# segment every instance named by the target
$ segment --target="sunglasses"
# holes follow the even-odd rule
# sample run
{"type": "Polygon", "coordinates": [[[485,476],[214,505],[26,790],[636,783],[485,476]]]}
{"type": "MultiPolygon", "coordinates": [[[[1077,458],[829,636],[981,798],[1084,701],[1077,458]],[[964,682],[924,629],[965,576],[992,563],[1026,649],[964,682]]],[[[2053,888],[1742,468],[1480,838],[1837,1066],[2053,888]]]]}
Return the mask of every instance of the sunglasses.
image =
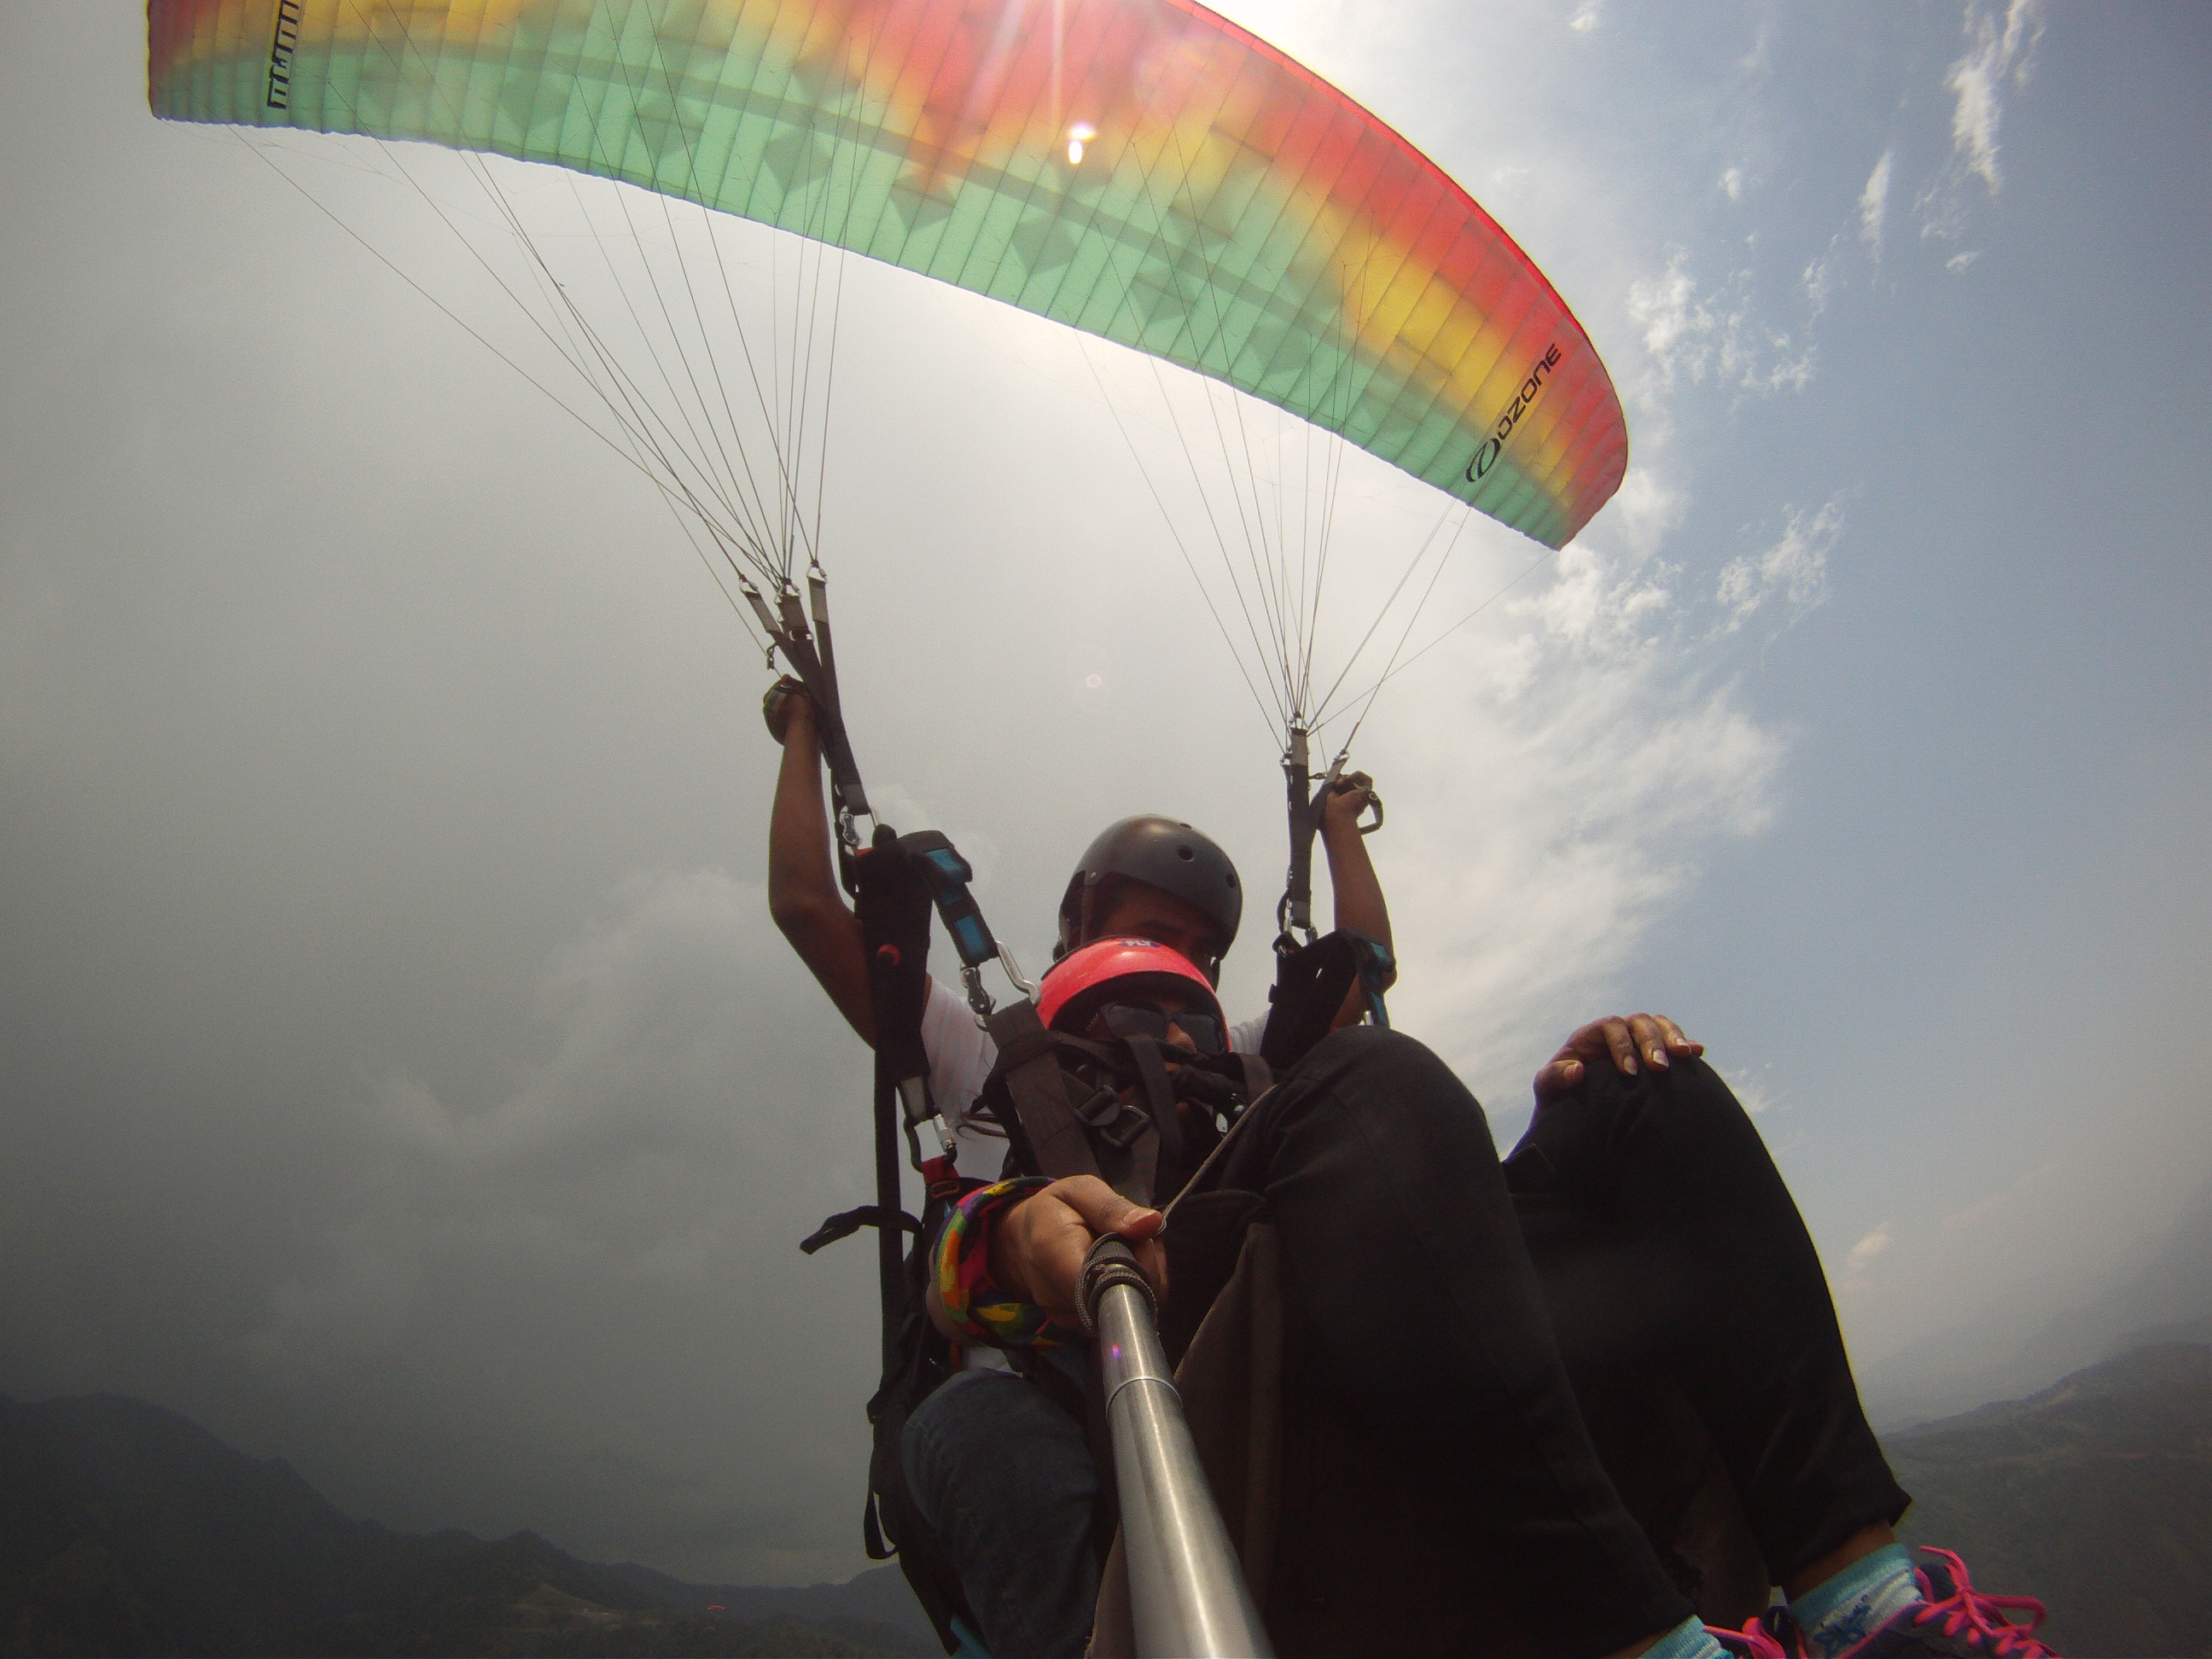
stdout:
{"type": "Polygon", "coordinates": [[[1102,1024],[1116,1039],[1140,1036],[1167,1042],[1170,1024],[1188,1037],[1192,1047],[1201,1057],[1218,1057],[1229,1050],[1223,1023],[1212,1014],[1184,1011],[1170,1013],[1145,1005],[1109,1004],[1101,1006],[1093,1016],[1094,1024],[1102,1024]]]}

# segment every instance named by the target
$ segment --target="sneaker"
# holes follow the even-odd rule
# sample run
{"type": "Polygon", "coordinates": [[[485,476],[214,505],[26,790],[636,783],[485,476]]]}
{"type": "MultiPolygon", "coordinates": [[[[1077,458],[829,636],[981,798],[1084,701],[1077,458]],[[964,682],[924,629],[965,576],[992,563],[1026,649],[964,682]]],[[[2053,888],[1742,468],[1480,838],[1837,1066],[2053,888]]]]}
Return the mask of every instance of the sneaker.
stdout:
{"type": "Polygon", "coordinates": [[[1705,1626],[1707,1633],[1735,1659],[1803,1659],[1808,1650],[1786,1608],[1777,1604],[1748,1622],[1738,1632],[1710,1626],[1705,1626]]]}
{"type": "Polygon", "coordinates": [[[1833,1659],[1925,1659],[1925,1656],[1956,1656],[1969,1659],[2057,1659],[2055,1651],[2031,1634],[2046,1615],[2042,1602],[2032,1597],[1990,1595],[1973,1588],[1961,1558],[1950,1551],[1920,1546],[1921,1553],[1939,1559],[1923,1563],[1915,1570],[1923,1600],[1902,1611],[1833,1659]],[[2026,1625],[2014,1623],[2008,1615],[2016,1610],[2030,1615],[2026,1625]]]}

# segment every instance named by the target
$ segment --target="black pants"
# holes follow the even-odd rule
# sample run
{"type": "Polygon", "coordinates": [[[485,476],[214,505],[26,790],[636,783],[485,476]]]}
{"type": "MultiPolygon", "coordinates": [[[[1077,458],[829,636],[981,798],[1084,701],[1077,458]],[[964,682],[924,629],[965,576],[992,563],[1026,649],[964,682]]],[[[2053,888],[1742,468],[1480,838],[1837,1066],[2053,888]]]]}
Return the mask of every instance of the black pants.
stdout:
{"type": "Polygon", "coordinates": [[[1187,1331],[1225,1275],[1224,1231],[1205,1219],[1262,1205],[1280,1233],[1285,1311],[1283,1519],[1265,1615],[1285,1657],[1294,1652],[1605,1653],[1675,1625],[1692,1609],[1661,1556],[1667,1526],[1717,1448],[1772,1574],[1779,1579],[1905,1505],[1860,1410],[1824,1277],[1801,1220],[1753,1125],[1718,1077],[1698,1061],[1626,1079],[1596,1065],[1581,1090],[1546,1109],[1502,1168],[1479,1105],[1439,1060],[1402,1034],[1357,1027],[1330,1036],[1287,1076],[1199,1181],[1168,1230],[1172,1291],[1163,1328],[1187,1331]],[[1672,1409],[1709,1437],[1653,1431],[1672,1409]]]}

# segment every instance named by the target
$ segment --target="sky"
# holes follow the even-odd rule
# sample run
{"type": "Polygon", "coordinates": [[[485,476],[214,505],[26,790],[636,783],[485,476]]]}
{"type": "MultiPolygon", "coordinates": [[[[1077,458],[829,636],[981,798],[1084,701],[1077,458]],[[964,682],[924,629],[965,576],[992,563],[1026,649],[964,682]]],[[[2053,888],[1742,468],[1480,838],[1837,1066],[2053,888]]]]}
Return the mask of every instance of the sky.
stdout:
{"type": "MultiPolygon", "coordinates": [[[[761,659],[653,491],[228,132],[157,124],[145,109],[143,15],[124,3],[15,0],[0,9],[0,1390],[18,1398],[113,1389],[167,1404],[390,1526],[538,1530],[570,1550],[714,1581],[805,1582],[855,1571],[876,1318],[866,1242],[800,1256],[796,1241],[868,1189],[867,1061],[769,922],[763,879],[775,749],[760,726],[761,659]]],[[[1418,661],[1382,689],[1354,750],[1389,807],[1372,850],[1392,902],[1403,977],[1392,1012],[1468,1079],[1507,1142],[1527,1121],[1529,1075],[1576,1024],[1640,1007],[1677,1018],[1754,1110],[1822,1253],[1870,1401],[1906,1389],[1905,1358],[1963,1332],[1998,1386],[2008,1342],[2125,1277],[2212,1180],[2206,1061],[2212,722],[2202,428],[2212,230],[2212,22],[2181,7],[1280,3],[1227,9],[1395,125],[1483,202],[1573,306],[1620,386],[1633,447],[1622,491],[1559,556],[1485,524],[1455,545],[1418,661]]],[[[886,818],[952,835],[1002,935],[1038,964],[1067,869],[1105,821],[1156,809],[1206,827],[1270,899],[1283,859],[1277,757],[1115,421],[1137,372],[1113,352],[945,287],[857,262],[848,270],[823,528],[854,745],[886,818]]],[[[1341,487],[1329,629],[1356,629],[1436,512],[1418,485],[1354,460],[1341,487]]],[[[463,280],[451,248],[345,191],[335,158],[307,173],[426,286],[463,280]]],[[[1224,985],[1233,1013],[1260,1007],[1267,955],[1256,901],[1224,985]]]]}

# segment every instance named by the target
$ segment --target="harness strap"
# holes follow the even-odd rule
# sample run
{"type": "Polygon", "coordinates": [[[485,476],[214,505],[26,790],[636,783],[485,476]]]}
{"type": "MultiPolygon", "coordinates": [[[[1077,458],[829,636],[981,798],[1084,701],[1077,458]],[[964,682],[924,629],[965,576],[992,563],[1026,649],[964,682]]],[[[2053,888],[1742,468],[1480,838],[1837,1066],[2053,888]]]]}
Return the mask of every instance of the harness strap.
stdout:
{"type": "Polygon", "coordinates": [[[1371,937],[1341,928],[1279,958],[1277,983],[1270,991],[1271,1011],[1262,1039],[1261,1055],[1273,1075],[1281,1075],[1328,1034],[1355,981],[1361,985],[1369,1016],[1378,1026],[1389,1024],[1382,991],[1394,964],[1388,952],[1371,937]]]}
{"type": "Polygon", "coordinates": [[[1084,1124],[1071,1099],[1066,1077],[1054,1054],[1054,1036],[1043,1027],[1033,1003],[1019,999],[994,1014],[986,1024],[1000,1053],[999,1070],[1037,1173],[1054,1178],[1102,1173],[1084,1124]]]}
{"type": "Polygon", "coordinates": [[[830,793],[836,812],[840,879],[847,892],[858,896],[858,876],[854,859],[860,848],[854,820],[857,816],[874,817],[855,762],[843,717],[829,627],[826,585],[817,567],[807,577],[813,618],[811,629],[796,590],[787,581],[776,595],[774,605],[750,580],[739,577],[739,588],[762,627],[799,678],[815,708],[817,732],[830,778],[830,793]]]}
{"type": "Polygon", "coordinates": [[[922,1224],[915,1217],[901,1209],[885,1209],[882,1205],[869,1205],[832,1214],[799,1245],[803,1253],[810,1255],[869,1225],[886,1228],[895,1231],[920,1233],[922,1224]]]}
{"type": "MultiPolygon", "coordinates": [[[[942,1124],[927,1095],[928,1060],[921,1039],[921,1020],[926,1003],[931,908],[928,897],[888,825],[878,824],[872,845],[856,858],[857,908],[867,958],[871,1004],[875,1030],[873,1152],[877,1210],[884,1217],[902,1211],[898,1140],[902,1116],[918,1164],[922,1160],[916,1131],[926,1123],[942,1124]]],[[[900,1330],[908,1312],[902,1229],[878,1222],[878,1242],[884,1370],[891,1371],[898,1356],[900,1330]]]]}
{"type": "Polygon", "coordinates": [[[1146,1108],[1158,1137],[1157,1158],[1151,1188],[1154,1193],[1175,1191],[1186,1171],[1181,1119],[1176,1107],[1176,1096],[1157,1040],[1139,1034],[1125,1040],[1145,1091],[1146,1108]]]}
{"type": "Polygon", "coordinates": [[[1310,945],[1315,938],[1311,915],[1312,852],[1320,822],[1312,798],[1309,732],[1295,722],[1288,728],[1282,766],[1285,775],[1290,854],[1285,892],[1278,913],[1277,952],[1286,955],[1297,947],[1297,934],[1310,945]]]}
{"type": "Polygon", "coordinates": [[[915,860],[949,936],[964,966],[979,969],[998,957],[999,946],[967,884],[973,878],[973,869],[945,836],[937,830],[922,830],[901,837],[901,843],[915,860]]]}

